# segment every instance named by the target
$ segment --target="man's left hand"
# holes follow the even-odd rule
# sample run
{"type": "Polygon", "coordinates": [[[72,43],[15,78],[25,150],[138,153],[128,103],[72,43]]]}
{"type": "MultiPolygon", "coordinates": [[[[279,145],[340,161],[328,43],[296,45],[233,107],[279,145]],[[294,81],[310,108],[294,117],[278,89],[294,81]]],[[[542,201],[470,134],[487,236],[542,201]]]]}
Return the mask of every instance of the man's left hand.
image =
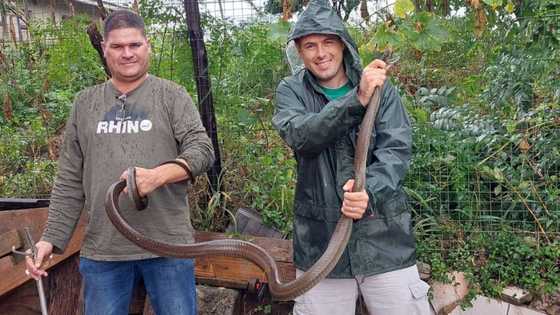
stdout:
{"type": "Polygon", "coordinates": [[[358,98],[361,104],[365,107],[367,107],[376,87],[382,87],[384,83],[387,78],[387,65],[383,60],[377,59],[373,61],[363,69],[362,75],[359,86],[358,93],[358,98]]]}
{"type": "Polygon", "coordinates": [[[349,179],[343,187],[344,193],[344,199],[342,205],[341,212],[346,216],[353,219],[361,219],[363,216],[367,208],[369,200],[369,196],[365,190],[358,192],[352,192],[354,184],[354,179],[349,179]]]}

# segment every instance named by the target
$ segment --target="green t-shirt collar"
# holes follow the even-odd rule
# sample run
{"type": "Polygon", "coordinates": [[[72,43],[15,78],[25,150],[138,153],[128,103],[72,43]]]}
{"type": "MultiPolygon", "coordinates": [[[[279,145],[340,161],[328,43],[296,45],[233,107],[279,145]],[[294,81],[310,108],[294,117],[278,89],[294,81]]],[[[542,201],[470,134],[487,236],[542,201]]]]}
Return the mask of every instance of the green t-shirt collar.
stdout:
{"type": "Polygon", "coordinates": [[[350,81],[348,80],[345,84],[340,87],[336,88],[331,88],[325,87],[321,85],[320,86],[322,90],[325,94],[328,100],[330,101],[335,100],[349,92],[351,90],[350,81]]]}

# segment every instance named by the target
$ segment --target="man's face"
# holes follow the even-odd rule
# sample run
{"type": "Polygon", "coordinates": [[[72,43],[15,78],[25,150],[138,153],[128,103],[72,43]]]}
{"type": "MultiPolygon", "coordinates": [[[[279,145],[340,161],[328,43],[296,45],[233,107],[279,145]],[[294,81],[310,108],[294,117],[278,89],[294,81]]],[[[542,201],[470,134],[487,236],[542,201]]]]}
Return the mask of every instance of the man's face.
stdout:
{"type": "Polygon", "coordinates": [[[322,85],[328,87],[337,87],[346,80],[346,76],[343,65],[343,53],[345,46],[338,36],[334,35],[311,34],[300,38],[297,43],[298,51],[307,69],[312,72],[322,85]]]}
{"type": "Polygon", "coordinates": [[[141,78],[147,73],[149,65],[149,57],[151,50],[149,43],[146,38],[139,29],[133,28],[122,28],[116,29],[109,32],[103,44],[103,49],[105,57],[113,79],[122,82],[133,82],[141,78]]]}

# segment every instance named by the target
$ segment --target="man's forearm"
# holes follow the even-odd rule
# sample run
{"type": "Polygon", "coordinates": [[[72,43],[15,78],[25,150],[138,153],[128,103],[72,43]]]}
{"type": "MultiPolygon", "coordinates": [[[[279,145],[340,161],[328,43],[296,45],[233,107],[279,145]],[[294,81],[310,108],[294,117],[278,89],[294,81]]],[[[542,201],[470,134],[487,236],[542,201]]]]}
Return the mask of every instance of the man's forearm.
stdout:
{"type": "Polygon", "coordinates": [[[187,162],[182,159],[175,159],[176,163],[181,163],[183,166],[173,163],[166,163],[157,167],[153,169],[158,175],[158,186],[163,186],[163,185],[192,179],[190,169],[187,162]]]}
{"type": "Polygon", "coordinates": [[[277,111],[273,119],[273,124],[285,141],[289,144],[292,149],[300,154],[317,154],[332,144],[337,139],[346,134],[361,122],[365,109],[358,101],[355,90],[347,95],[339,99],[326,104],[324,108],[318,113],[307,112],[303,105],[299,104],[295,105],[289,102],[296,97],[294,97],[283,100],[280,95],[277,105],[277,111]]]}
{"type": "Polygon", "coordinates": [[[45,229],[41,238],[41,240],[51,243],[54,247],[53,252],[56,254],[62,254],[66,248],[69,241],[76,227],[83,209],[67,210],[56,209],[51,207],[49,209],[48,218],[45,229]]]}

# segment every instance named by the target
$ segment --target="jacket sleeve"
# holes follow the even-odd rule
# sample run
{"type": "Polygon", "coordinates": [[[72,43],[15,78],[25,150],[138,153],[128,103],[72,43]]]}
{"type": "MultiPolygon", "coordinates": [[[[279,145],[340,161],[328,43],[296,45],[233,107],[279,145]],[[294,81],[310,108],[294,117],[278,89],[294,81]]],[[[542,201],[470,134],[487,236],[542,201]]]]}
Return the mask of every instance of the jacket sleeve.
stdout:
{"type": "Polygon", "coordinates": [[[207,171],[214,161],[214,152],[212,144],[201,121],[200,115],[188,93],[182,88],[175,100],[175,105],[173,109],[172,120],[174,136],[178,144],[179,152],[178,158],[185,160],[191,173],[192,181],[199,175],[207,171]]]}
{"type": "MultiPolygon", "coordinates": [[[[393,86],[386,84],[383,94],[382,102],[375,123],[375,143],[372,152],[368,152],[368,165],[366,169],[366,181],[365,186],[370,198],[369,212],[379,202],[389,199],[400,189],[410,163],[412,147],[412,133],[409,119],[399,96],[393,86]]],[[[348,136],[340,143],[340,147],[337,151],[341,158],[340,179],[339,183],[343,185],[348,179],[354,178],[353,163],[355,146],[352,144],[357,142],[357,133],[348,136]]]]}
{"type": "Polygon", "coordinates": [[[77,126],[78,101],[79,95],[75,102],[66,126],[63,145],[61,149],[58,164],[58,173],[51,194],[48,216],[46,227],[43,233],[42,240],[52,243],[54,248],[53,252],[57,254],[63,253],[76,226],[84,206],[85,198],[82,181],[83,167],[83,154],[78,137],[77,126]]]}
{"type": "Polygon", "coordinates": [[[373,198],[371,203],[375,204],[379,201],[389,199],[393,197],[394,193],[401,189],[405,176],[410,164],[412,148],[412,132],[410,122],[407,113],[395,88],[387,84],[383,98],[383,105],[380,109],[379,116],[376,122],[376,127],[375,146],[373,152],[373,162],[367,166],[366,175],[366,186],[371,199],[373,198]]]}
{"type": "Polygon", "coordinates": [[[280,135],[297,154],[312,156],[318,154],[326,148],[334,143],[337,139],[346,134],[355,126],[361,122],[365,109],[359,102],[355,88],[344,96],[328,103],[318,112],[310,112],[304,104],[303,96],[299,95],[283,80],[279,85],[276,92],[276,109],[272,121],[274,127],[278,130],[280,135]]]}

